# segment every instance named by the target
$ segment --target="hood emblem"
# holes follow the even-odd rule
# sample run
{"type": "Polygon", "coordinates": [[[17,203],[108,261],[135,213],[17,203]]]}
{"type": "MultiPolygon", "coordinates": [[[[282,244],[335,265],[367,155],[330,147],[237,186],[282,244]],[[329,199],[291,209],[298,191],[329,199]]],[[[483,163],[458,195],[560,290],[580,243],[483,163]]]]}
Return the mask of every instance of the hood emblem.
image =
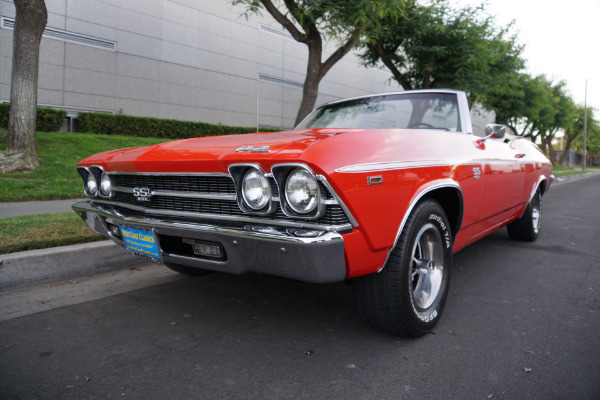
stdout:
{"type": "Polygon", "coordinates": [[[235,149],[237,150],[234,151],[238,152],[242,152],[263,153],[270,153],[269,146],[263,146],[255,148],[255,147],[248,145],[235,149]]]}

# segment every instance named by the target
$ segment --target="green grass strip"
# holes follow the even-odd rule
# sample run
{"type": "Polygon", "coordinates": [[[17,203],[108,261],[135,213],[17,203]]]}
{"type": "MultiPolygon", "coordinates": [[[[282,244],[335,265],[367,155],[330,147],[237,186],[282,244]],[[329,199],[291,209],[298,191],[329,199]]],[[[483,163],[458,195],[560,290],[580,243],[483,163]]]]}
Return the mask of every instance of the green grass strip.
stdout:
{"type": "MultiPolygon", "coordinates": [[[[37,132],[37,148],[40,159],[40,167],[34,171],[10,174],[0,174],[0,202],[7,202],[80,198],[84,198],[82,181],[76,170],[76,164],[86,157],[104,151],[115,149],[151,145],[163,142],[166,139],[133,137],[113,135],[103,135],[83,133],[61,132],[37,132]]],[[[0,150],[4,150],[6,141],[6,130],[0,133],[0,150]]]]}
{"type": "Polygon", "coordinates": [[[4,254],[35,249],[40,249],[103,240],[107,238],[91,230],[77,214],[70,212],[68,213],[32,215],[14,217],[0,218],[0,254],[4,254]]]}

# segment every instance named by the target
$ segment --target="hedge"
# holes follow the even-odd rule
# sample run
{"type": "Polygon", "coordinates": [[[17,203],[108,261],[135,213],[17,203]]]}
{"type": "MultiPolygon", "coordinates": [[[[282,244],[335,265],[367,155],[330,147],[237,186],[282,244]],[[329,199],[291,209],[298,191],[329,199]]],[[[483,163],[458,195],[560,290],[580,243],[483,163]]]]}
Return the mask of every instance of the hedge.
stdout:
{"type": "MultiPolygon", "coordinates": [[[[252,133],[256,131],[256,127],[237,127],[197,122],[183,121],[145,117],[138,117],[118,114],[98,113],[80,113],[76,120],[78,126],[77,131],[101,134],[116,134],[128,136],[151,137],[174,139],[181,139],[206,136],[211,136],[252,133]]],[[[265,128],[260,131],[277,131],[280,129],[265,128]]]]}
{"type": "MultiPolygon", "coordinates": [[[[36,130],[46,132],[55,132],[59,130],[63,124],[66,117],[66,111],[49,108],[38,107],[37,109],[36,130]]],[[[6,103],[2,103],[0,106],[0,128],[8,129],[10,104],[6,103]]]]}

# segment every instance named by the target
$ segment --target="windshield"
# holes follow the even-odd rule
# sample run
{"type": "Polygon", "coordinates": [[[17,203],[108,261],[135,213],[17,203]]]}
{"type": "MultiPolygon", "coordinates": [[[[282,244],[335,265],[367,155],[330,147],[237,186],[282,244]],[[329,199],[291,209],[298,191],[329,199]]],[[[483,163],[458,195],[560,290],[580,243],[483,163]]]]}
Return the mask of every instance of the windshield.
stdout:
{"type": "Polygon", "coordinates": [[[458,109],[457,95],[450,93],[411,93],[409,94],[397,94],[377,96],[352,100],[330,104],[317,109],[298,125],[296,129],[339,128],[376,129],[439,129],[451,131],[461,131],[458,109]]]}

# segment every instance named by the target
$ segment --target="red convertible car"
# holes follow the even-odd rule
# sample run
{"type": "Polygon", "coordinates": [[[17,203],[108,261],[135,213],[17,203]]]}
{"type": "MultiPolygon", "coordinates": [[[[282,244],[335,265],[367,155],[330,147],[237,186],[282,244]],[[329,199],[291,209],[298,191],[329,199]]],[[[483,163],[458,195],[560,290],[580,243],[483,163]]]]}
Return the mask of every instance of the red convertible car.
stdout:
{"type": "Polygon", "coordinates": [[[505,225],[512,240],[534,241],[539,234],[543,199],[551,184],[551,163],[533,142],[507,134],[504,125],[488,124],[485,136],[474,136],[466,94],[452,90],[422,90],[366,96],[332,102],[315,110],[294,131],[186,139],[152,146],[109,151],[88,157],[77,165],[89,200],[72,206],[91,228],[137,254],[186,274],[198,274],[210,270],[240,274],[250,271],[317,283],[351,281],[358,310],[373,327],[406,336],[420,336],[430,331],[440,318],[448,293],[453,253],[505,225]]]}

